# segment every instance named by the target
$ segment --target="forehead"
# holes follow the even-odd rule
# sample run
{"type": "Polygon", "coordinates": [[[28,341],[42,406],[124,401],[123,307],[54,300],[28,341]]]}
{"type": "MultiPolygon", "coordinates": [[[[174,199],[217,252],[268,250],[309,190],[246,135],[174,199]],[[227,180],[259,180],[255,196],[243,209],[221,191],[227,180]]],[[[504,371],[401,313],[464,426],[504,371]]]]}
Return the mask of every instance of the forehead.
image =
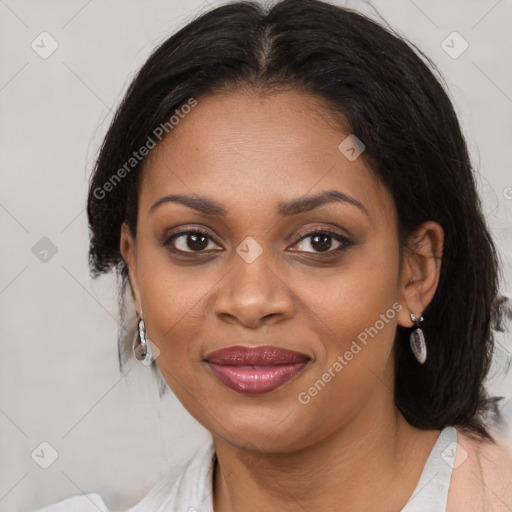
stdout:
{"type": "Polygon", "coordinates": [[[234,206],[249,206],[266,209],[272,203],[328,189],[336,189],[355,197],[364,204],[371,213],[378,215],[392,206],[392,198],[361,158],[350,160],[337,148],[350,133],[330,116],[326,105],[315,97],[290,91],[275,93],[265,96],[250,91],[225,94],[216,94],[197,99],[197,104],[188,114],[183,116],[166,138],[148,156],[144,167],[139,208],[146,210],[163,195],[174,193],[197,194],[216,197],[219,201],[234,206]]]}

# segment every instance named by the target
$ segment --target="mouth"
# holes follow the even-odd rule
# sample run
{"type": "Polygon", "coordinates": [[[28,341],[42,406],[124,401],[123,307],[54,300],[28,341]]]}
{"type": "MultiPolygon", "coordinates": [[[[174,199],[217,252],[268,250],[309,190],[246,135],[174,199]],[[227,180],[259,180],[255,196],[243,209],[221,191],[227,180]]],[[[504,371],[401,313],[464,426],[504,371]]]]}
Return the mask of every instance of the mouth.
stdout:
{"type": "Polygon", "coordinates": [[[307,355],[297,352],[270,346],[251,347],[245,346],[232,346],[215,351],[208,355],[205,361],[217,379],[231,389],[239,393],[256,395],[270,392],[286,383],[302,371],[311,359],[307,355]]]}

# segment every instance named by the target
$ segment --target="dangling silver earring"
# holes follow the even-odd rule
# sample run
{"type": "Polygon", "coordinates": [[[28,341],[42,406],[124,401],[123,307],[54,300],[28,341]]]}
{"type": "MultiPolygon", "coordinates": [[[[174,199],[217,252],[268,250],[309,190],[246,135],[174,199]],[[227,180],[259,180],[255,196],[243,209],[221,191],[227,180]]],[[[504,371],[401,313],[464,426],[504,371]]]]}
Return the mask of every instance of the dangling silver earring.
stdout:
{"type": "Polygon", "coordinates": [[[427,356],[427,348],[423,331],[420,327],[419,322],[423,321],[422,315],[418,320],[413,313],[410,313],[411,320],[416,323],[416,329],[411,333],[410,338],[410,343],[412,351],[414,355],[420,364],[424,364],[426,360],[427,356]]]}
{"type": "Polygon", "coordinates": [[[153,360],[153,354],[151,348],[149,339],[147,337],[147,333],[145,323],[141,317],[138,324],[138,337],[137,334],[134,338],[132,349],[134,355],[140,362],[146,366],[150,365],[153,360]],[[137,347],[137,341],[140,337],[140,343],[137,347]]]}

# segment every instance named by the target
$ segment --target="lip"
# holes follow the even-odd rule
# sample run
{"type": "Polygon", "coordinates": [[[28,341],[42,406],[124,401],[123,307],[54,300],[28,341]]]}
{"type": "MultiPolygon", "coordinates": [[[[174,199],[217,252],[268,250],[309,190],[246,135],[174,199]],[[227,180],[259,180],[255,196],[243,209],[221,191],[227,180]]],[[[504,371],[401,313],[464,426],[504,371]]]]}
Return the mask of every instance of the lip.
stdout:
{"type": "Polygon", "coordinates": [[[298,352],[271,346],[263,346],[253,347],[240,345],[223,348],[210,353],[205,360],[208,364],[214,376],[231,389],[243,394],[258,394],[267,393],[281,386],[290,380],[303,370],[310,360],[308,356],[298,352]]]}

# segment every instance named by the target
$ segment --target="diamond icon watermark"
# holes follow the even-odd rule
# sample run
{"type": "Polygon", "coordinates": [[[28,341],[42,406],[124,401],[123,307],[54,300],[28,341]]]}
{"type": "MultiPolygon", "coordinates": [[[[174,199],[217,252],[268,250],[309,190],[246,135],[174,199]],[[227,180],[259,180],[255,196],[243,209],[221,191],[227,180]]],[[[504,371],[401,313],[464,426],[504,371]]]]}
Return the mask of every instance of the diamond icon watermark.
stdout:
{"type": "Polygon", "coordinates": [[[31,456],[34,461],[43,469],[49,468],[57,459],[59,455],[57,451],[53,447],[49,442],[43,441],[32,451],[31,456]]]}
{"type": "Polygon", "coordinates": [[[356,160],[365,150],[365,145],[355,134],[351,134],[341,142],[338,147],[339,151],[350,161],[356,160]]]}
{"type": "Polygon", "coordinates": [[[242,243],[240,243],[236,249],[236,251],[247,263],[251,263],[255,261],[262,253],[263,249],[257,241],[253,238],[249,236],[244,239],[242,243]]]}
{"type": "Polygon", "coordinates": [[[51,260],[57,252],[57,247],[50,239],[46,237],[42,237],[32,248],[32,252],[42,263],[46,263],[51,260]]]}
{"type": "Polygon", "coordinates": [[[468,453],[458,442],[453,442],[446,447],[441,454],[442,459],[453,469],[456,469],[463,464],[468,457],[468,453]]]}
{"type": "Polygon", "coordinates": [[[443,40],[441,44],[441,48],[453,59],[457,59],[466,51],[470,44],[457,32],[455,31],[450,34],[443,40]]]}
{"type": "Polygon", "coordinates": [[[31,48],[43,59],[47,59],[58,49],[59,45],[57,41],[52,35],[45,31],[43,31],[33,40],[31,44],[31,48]]]}
{"type": "Polygon", "coordinates": [[[149,348],[152,356],[145,359],[142,358],[145,356],[145,352],[141,343],[139,343],[134,347],[134,351],[136,355],[139,359],[142,364],[146,366],[150,366],[160,355],[160,350],[156,344],[151,341],[147,336],[146,339],[146,344],[149,348]]]}
{"type": "Polygon", "coordinates": [[[251,443],[247,443],[243,448],[237,452],[237,458],[248,467],[252,467],[255,466],[261,457],[261,453],[256,446],[251,443]]]}

